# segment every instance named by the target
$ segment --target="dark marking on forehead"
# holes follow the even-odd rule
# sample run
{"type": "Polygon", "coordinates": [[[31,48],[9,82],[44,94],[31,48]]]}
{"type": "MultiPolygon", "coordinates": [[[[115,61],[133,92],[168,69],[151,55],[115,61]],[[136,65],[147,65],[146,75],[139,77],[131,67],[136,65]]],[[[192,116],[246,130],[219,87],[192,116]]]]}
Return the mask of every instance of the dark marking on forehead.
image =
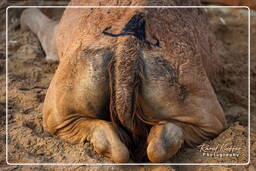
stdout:
{"type": "Polygon", "coordinates": [[[137,38],[147,45],[151,46],[155,46],[160,47],[160,44],[158,39],[154,36],[153,37],[154,41],[155,40],[157,41],[154,43],[152,43],[147,40],[146,41],[145,23],[146,22],[144,17],[144,13],[139,13],[135,15],[128,21],[128,22],[124,27],[121,32],[121,33],[116,34],[108,32],[107,31],[111,29],[111,26],[105,28],[102,33],[108,36],[114,37],[125,36],[133,36],[137,38]]]}

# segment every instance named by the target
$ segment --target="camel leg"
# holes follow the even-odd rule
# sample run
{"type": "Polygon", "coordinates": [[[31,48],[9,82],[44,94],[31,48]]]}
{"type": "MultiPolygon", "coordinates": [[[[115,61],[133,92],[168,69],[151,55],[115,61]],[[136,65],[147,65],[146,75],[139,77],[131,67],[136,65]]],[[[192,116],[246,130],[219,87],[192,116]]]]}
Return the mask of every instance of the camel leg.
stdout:
{"type": "Polygon", "coordinates": [[[129,159],[129,152],[125,145],[121,141],[111,122],[105,121],[108,119],[109,111],[108,107],[109,93],[108,65],[112,57],[111,55],[111,51],[105,49],[93,50],[88,49],[73,55],[72,58],[68,58],[68,60],[63,60],[59,65],[47,91],[43,108],[43,123],[44,129],[57,136],[71,143],[78,143],[88,141],[94,146],[95,151],[110,158],[115,162],[127,162],[129,159]]]}
{"type": "MultiPolygon", "coordinates": [[[[96,152],[110,158],[113,162],[127,162],[129,159],[129,152],[125,145],[121,141],[116,131],[111,122],[103,120],[106,115],[104,111],[104,102],[106,99],[106,95],[104,91],[92,91],[92,88],[99,89],[105,89],[98,86],[104,86],[104,83],[100,82],[93,87],[87,84],[81,84],[81,82],[90,83],[90,79],[77,81],[76,89],[69,88],[67,84],[63,84],[71,80],[65,80],[61,77],[56,82],[56,74],[47,92],[43,109],[43,126],[45,130],[57,136],[70,143],[81,143],[87,141],[92,144],[96,152]],[[90,88],[92,93],[85,90],[90,88]]],[[[61,67],[63,63],[60,63],[60,69],[61,67]]]]}
{"type": "Polygon", "coordinates": [[[57,26],[57,22],[50,19],[45,15],[38,9],[30,8],[32,9],[28,9],[24,10],[21,16],[20,22],[21,26],[21,29],[29,29],[34,33],[36,34],[39,40],[46,55],[46,60],[49,61],[58,61],[59,59],[57,54],[57,50],[55,40],[55,34],[57,26]]]}
{"type": "Polygon", "coordinates": [[[168,122],[164,122],[159,124],[152,127],[149,134],[147,141],[148,142],[147,153],[149,160],[156,163],[162,162],[167,160],[177,153],[183,143],[183,133],[181,128],[172,123],[168,122]]]}
{"type": "Polygon", "coordinates": [[[129,152],[125,145],[121,141],[114,128],[111,123],[103,120],[95,119],[90,119],[77,114],[73,114],[68,117],[58,124],[54,124],[53,114],[47,119],[47,123],[50,123],[56,126],[49,127],[49,124],[45,126],[47,130],[63,139],[68,142],[73,143],[78,143],[88,141],[93,145],[95,151],[98,153],[110,158],[113,161],[118,163],[127,162],[129,159],[129,152]]]}

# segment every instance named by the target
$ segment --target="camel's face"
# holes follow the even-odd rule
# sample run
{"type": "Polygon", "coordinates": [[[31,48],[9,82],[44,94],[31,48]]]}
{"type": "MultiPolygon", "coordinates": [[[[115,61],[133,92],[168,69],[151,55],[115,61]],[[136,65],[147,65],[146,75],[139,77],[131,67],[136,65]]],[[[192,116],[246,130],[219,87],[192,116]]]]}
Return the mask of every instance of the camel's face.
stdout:
{"type": "MultiPolygon", "coordinates": [[[[216,56],[214,50],[214,40],[209,30],[204,12],[200,9],[123,8],[109,9],[85,9],[66,9],[56,30],[56,42],[60,63],[46,95],[43,112],[44,126],[46,130],[61,137],[66,140],[72,142],[90,141],[97,152],[109,157],[116,162],[127,162],[130,157],[136,158],[131,148],[127,148],[128,142],[132,137],[136,148],[147,149],[147,156],[151,162],[162,162],[173,156],[181,147],[183,143],[190,145],[198,144],[220,133],[225,126],[225,118],[209,80],[216,69],[216,56]]],[[[112,5],[198,5],[197,1],[144,1],[129,0],[120,2],[111,1],[112,5]]],[[[70,5],[91,5],[96,2],[85,2],[73,0],[70,5]]],[[[102,5],[109,3],[104,1],[102,5]]]]}

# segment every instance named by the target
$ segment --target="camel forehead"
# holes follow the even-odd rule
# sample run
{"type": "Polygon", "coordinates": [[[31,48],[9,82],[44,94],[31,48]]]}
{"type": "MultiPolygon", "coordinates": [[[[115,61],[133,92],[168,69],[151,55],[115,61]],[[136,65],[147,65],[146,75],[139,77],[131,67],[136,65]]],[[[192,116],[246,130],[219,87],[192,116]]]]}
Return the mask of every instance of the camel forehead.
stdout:
{"type": "Polygon", "coordinates": [[[128,26],[130,21],[139,14],[144,14],[143,20],[145,21],[145,31],[151,40],[155,33],[162,41],[166,40],[170,40],[170,38],[178,36],[183,36],[189,38],[189,32],[193,32],[187,28],[196,24],[193,24],[196,19],[194,18],[203,18],[198,14],[200,14],[199,9],[175,9],[171,8],[167,9],[152,8],[154,9],[142,8],[134,8],[122,9],[116,8],[112,9],[104,8],[97,8],[91,9],[86,8],[82,9],[67,9],[64,14],[61,21],[59,28],[60,32],[71,32],[74,39],[80,39],[86,37],[87,42],[91,40],[92,42],[96,38],[98,40],[106,38],[102,34],[103,30],[108,27],[111,27],[111,33],[119,33],[128,26]]]}
{"type": "MultiPolygon", "coordinates": [[[[123,1],[115,0],[72,0],[68,6],[139,6],[139,8],[98,8],[80,8],[76,9],[72,8],[66,9],[66,10],[62,18],[62,23],[68,23],[68,28],[72,29],[71,25],[77,25],[81,29],[84,25],[84,33],[88,29],[90,34],[96,34],[102,31],[106,26],[112,25],[112,29],[121,30],[128,21],[135,15],[140,12],[145,14],[146,21],[147,27],[154,24],[157,29],[165,24],[169,19],[169,23],[171,22],[180,23],[185,22],[180,20],[180,18],[185,18],[191,16],[191,13],[188,11],[195,11],[198,9],[172,9],[150,8],[145,8],[141,7],[142,6],[178,6],[185,5],[183,6],[196,5],[200,5],[199,0],[194,0],[190,1],[184,0],[121,0],[123,1]],[[165,22],[158,22],[164,20],[165,18],[165,22]],[[189,13],[189,15],[185,15],[189,13]]],[[[193,17],[198,17],[194,14],[192,14],[193,17]]]]}
{"type": "Polygon", "coordinates": [[[117,0],[70,0],[72,1],[68,4],[71,6],[71,5],[76,6],[116,6],[158,6],[163,6],[188,5],[198,5],[200,4],[200,0],[189,0],[191,1],[185,0],[121,0],[123,1],[117,0]]]}
{"type": "MultiPolygon", "coordinates": [[[[119,34],[127,25],[132,18],[140,13],[143,13],[145,22],[145,29],[146,39],[150,42],[156,43],[155,37],[159,40],[161,48],[158,49],[154,48],[157,54],[160,51],[162,56],[190,56],[203,46],[207,53],[209,52],[210,44],[208,40],[209,34],[206,20],[206,16],[203,10],[195,8],[191,9],[185,8],[77,8],[69,8],[71,9],[66,9],[59,25],[57,39],[58,52],[60,56],[71,56],[75,51],[85,49],[98,49],[106,47],[110,47],[118,44],[118,37],[113,37],[107,36],[101,33],[108,27],[111,27],[110,33],[119,34]]],[[[113,2],[116,2],[120,5],[171,5],[198,5],[197,1],[174,0],[164,1],[166,0],[158,1],[148,0],[146,1],[111,1],[109,5],[113,2]]],[[[99,3],[103,6],[106,1],[78,1],[72,1],[70,5],[90,5],[99,3]]]]}
{"type": "Polygon", "coordinates": [[[62,18],[61,23],[66,22],[70,23],[72,21],[72,25],[76,25],[84,23],[88,25],[83,29],[99,28],[106,25],[113,25],[118,26],[122,28],[126,23],[128,23],[131,18],[140,13],[144,13],[144,17],[147,21],[147,23],[156,25],[157,24],[167,24],[173,22],[178,23],[182,23],[187,22],[184,20],[190,20],[192,15],[193,18],[200,17],[200,13],[202,13],[202,10],[194,8],[195,9],[179,8],[180,9],[172,8],[138,8],[90,8],[76,9],[72,8],[66,10],[62,18]]]}

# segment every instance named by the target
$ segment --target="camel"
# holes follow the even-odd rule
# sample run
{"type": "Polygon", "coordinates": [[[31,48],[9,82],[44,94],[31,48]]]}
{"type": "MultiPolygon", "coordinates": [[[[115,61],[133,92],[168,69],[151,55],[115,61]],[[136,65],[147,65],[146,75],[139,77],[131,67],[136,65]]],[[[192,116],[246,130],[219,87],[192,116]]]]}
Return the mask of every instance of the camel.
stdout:
{"type": "MultiPolygon", "coordinates": [[[[110,158],[113,162],[122,163],[128,162],[130,158],[135,162],[140,161],[145,161],[146,156],[151,163],[164,162],[171,158],[184,146],[189,146],[193,147],[220,134],[226,127],[224,112],[216,96],[210,80],[216,76],[218,60],[216,53],[216,45],[214,37],[209,28],[204,10],[196,8],[185,8],[181,9],[173,8],[66,8],[59,24],[55,24],[37,9],[28,9],[24,11],[23,25],[30,27],[38,36],[40,40],[49,40],[41,43],[52,43],[56,49],[59,60],[59,65],[47,91],[43,108],[43,125],[45,130],[71,143],[79,143],[87,141],[92,144],[96,152],[110,158]],[[44,37],[39,34],[46,30],[44,37]],[[51,32],[51,39],[47,38],[51,32]]],[[[79,0],[71,0],[68,6],[107,6],[160,6],[200,5],[199,0],[171,0],[167,1],[143,0],[79,0]]]]}
{"type": "Polygon", "coordinates": [[[30,29],[32,32],[36,34],[46,55],[46,60],[49,62],[55,62],[59,60],[58,58],[56,45],[55,40],[55,34],[58,23],[57,21],[52,20],[45,15],[38,9],[28,9],[24,10],[21,16],[20,21],[21,28],[22,30],[26,30],[30,29]]]}

